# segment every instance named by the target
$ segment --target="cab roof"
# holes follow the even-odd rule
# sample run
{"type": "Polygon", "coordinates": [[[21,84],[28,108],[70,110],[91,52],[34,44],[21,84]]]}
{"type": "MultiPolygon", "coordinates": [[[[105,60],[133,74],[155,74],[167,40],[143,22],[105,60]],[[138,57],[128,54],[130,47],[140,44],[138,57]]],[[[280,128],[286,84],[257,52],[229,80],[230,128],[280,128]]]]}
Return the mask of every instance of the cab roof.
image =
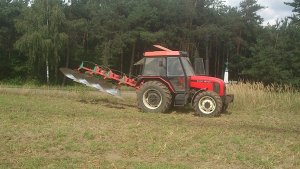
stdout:
{"type": "Polygon", "coordinates": [[[174,57],[178,56],[178,57],[183,55],[187,55],[187,53],[186,52],[178,51],[173,51],[169,49],[159,45],[152,45],[155,47],[162,50],[158,51],[145,52],[144,55],[146,57],[161,57],[176,56],[174,57]]]}

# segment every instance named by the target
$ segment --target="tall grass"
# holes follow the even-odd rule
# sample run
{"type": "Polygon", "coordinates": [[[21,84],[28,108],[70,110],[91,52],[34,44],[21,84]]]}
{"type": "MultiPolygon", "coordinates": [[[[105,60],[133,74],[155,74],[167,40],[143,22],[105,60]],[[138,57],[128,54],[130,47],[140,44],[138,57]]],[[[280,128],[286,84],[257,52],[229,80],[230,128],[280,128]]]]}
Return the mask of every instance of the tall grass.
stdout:
{"type": "Polygon", "coordinates": [[[289,86],[277,86],[275,85],[265,86],[261,83],[241,83],[228,86],[228,93],[231,93],[235,95],[234,103],[232,106],[234,109],[247,112],[251,111],[253,112],[258,111],[279,112],[283,113],[287,111],[292,112],[294,111],[295,113],[300,110],[300,94],[289,86]]]}

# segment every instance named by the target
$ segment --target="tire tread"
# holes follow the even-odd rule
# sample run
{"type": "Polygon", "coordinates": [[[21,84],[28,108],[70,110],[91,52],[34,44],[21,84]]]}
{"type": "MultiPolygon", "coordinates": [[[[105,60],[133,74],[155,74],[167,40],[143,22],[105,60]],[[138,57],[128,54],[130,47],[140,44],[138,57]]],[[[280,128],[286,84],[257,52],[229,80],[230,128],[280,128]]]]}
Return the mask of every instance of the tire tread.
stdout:
{"type": "Polygon", "coordinates": [[[171,106],[172,100],[172,96],[168,88],[162,83],[158,81],[149,81],[145,83],[144,83],[138,91],[137,89],[137,98],[138,108],[143,111],[146,112],[160,112],[164,113],[164,112],[168,111],[171,106]],[[161,99],[165,100],[165,102],[163,101],[162,105],[158,108],[154,110],[150,110],[146,108],[143,104],[143,95],[144,91],[145,91],[150,88],[155,88],[163,90],[161,92],[163,98],[161,99]]]}
{"type": "Polygon", "coordinates": [[[222,110],[223,104],[221,97],[216,93],[215,92],[207,91],[203,91],[205,92],[198,93],[194,100],[193,105],[193,107],[195,110],[200,116],[213,117],[219,116],[222,110]],[[201,98],[202,97],[204,96],[210,96],[215,99],[217,106],[216,104],[216,108],[215,111],[210,114],[205,114],[201,112],[198,106],[198,103],[201,98]]]}

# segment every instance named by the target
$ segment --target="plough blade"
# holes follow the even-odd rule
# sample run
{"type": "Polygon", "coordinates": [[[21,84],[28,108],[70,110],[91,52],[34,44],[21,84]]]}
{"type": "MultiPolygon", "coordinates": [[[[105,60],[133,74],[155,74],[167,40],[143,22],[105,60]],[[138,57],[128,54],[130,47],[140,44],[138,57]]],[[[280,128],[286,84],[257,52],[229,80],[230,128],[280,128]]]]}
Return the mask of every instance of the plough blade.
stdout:
{"type": "Polygon", "coordinates": [[[112,84],[107,83],[102,79],[98,79],[94,77],[91,75],[85,74],[75,71],[71,69],[65,68],[60,68],[60,71],[67,77],[71,79],[76,82],[83,84],[90,87],[95,88],[102,92],[107,93],[114,96],[118,98],[122,98],[121,95],[120,90],[116,89],[112,84]]]}

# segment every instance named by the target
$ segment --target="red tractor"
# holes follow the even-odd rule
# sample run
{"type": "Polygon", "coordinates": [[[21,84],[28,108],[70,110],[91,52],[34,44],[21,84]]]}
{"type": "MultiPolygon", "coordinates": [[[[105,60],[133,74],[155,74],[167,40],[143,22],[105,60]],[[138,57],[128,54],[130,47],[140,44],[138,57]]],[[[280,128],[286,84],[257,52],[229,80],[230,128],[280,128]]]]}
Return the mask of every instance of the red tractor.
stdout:
{"type": "Polygon", "coordinates": [[[158,45],[153,45],[161,50],[157,51],[145,52],[143,59],[136,63],[136,65],[142,65],[142,73],[135,79],[128,78],[125,74],[120,75],[116,74],[111,70],[97,65],[92,69],[82,65],[77,69],[85,74],[76,75],[68,70],[63,70],[61,69],[64,74],[75,81],[82,83],[88,86],[95,87],[101,91],[104,91],[113,95],[118,95],[118,90],[114,89],[114,90],[103,87],[103,82],[99,81],[96,85],[95,79],[91,79],[90,75],[101,75],[105,79],[111,79],[117,81],[119,85],[125,85],[136,88],[138,107],[145,112],[166,112],[173,106],[184,106],[191,103],[196,112],[201,116],[216,116],[227,110],[228,104],[232,102],[234,97],[226,94],[226,86],[223,80],[217,78],[206,76],[196,76],[190,62],[190,61],[186,52],[178,51],[173,51],[158,45]]]}
{"type": "Polygon", "coordinates": [[[223,80],[217,78],[205,76],[196,76],[192,67],[190,61],[186,52],[178,51],[173,51],[163,47],[155,45],[157,47],[163,50],[161,51],[144,52],[144,58],[139,62],[143,64],[142,74],[138,76],[136,86],[140,86],[137,92],[137,100],[139,108],[146,112],[166,112],[172,106],[184,106],[187,104],[191,103],[197,113],[202,116],[216,116],[225,111],[229,103],[233,101],[233,95],[226,95],[226,86],[223,80]]]}

